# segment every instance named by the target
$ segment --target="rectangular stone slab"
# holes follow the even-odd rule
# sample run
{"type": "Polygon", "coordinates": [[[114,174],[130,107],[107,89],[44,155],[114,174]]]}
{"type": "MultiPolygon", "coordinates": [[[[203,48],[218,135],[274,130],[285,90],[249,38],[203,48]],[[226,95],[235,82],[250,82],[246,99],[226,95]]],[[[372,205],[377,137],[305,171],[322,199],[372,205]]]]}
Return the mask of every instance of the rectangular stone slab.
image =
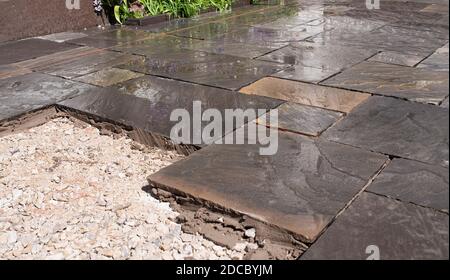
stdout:
{"type": "Polygon", "coordinates": [[[13,64],[10,64],[6,65],[0,65],[0,79],[10,78],[11,77],[23,75],[32,72],[30,69],[19,67],[13,64]]]}
{"type": "Polygon", "coordinates": [[[321,83],[321,84],[348,89],[369,92],[375,94],[398,97],[418,102],[427,103],[438,104],[448,95],[449,87],[449,82],[448,73],[443,72],[431,71],[425,69],[413,68],[374,62],[363,62],[321,83]]]}
{"type": "Polygon", "coordinates": [[[446,71],[448,74],[449,68],[449,47],[448,42],[444,47],[440,48],[430,56],[421,62],[417,67],[431,70],[436,71],[446,71]]]}
{"type": "MultiPolygon", "coordinates": [[[[385,156],[342,145],[324,141],[315,141],[297,134],[280,132],[278,139],[278,152],[271,156],[260,156],[259,151],[260,145],[245,144],[241,145],[212,145],[193,154],[186,159],[161,170],[148,178],[150,184],[175,192],[189,195],[247,215],[290,232],[305,242],[312,242],[352,197],[359,191],[386,160],[385,156]]],[[[243,133],[242,127],[238,133],[243,133]]]]}
{"type": "Polygon", "coordinates": [[[137,41],[133,41],[116,46],[110,49],[117,51],[147,56],[157,55],[164,56],[169,53],[183,51],[183,49],[190,48],[196,43],[203,42],[202,40],[166,35],[168,36],[155,36],[150,39],[141,40],[137,41]]]}
{"type": "Polygon", "coordinates": [[[186,50],[176,52],[168,52],[164,54],[152,55],[143,60],[130,62],[117,67],[138,72],[178,79],[191,82],[234,90],[238,89],[251,83],[265,76],[268,76],[281,70],[285,67],[272,63],[253,60],[226,55],[222,55],[186,50]]]}
{"type": "MultiPolygon", "coordinates": [[[[333,46],[339,46],[356,47],[362,49],[381,51],[390,51],[399,52],[407,54],[419,55],[425,58],[435,50],[445,44],[448,39],[440,37],[434,31],[426,31],[388,25],[370,32],[360,33],[362,32],[350,32],[336,29],[332,30],[328,30],[313,37],[308,40],[319,44],[333,46]]],[[[394,16],[398,19],[399,15],[394,16]]],[[[372,11],[367,12],[372,13],[372,11]]]]}
{"type": "Polygon", "coordinates": [[[79,95],[93,89],[95,87],[67,80],[60,78],[38,73],[31,73],[22,76],[18,76],[4,79],[0,79],[0,120],[10,118],[27,112],[33,110],[53,104],[59,101],[79,95]]]}
{"type": "Polygon", "coordinates": [[[68,43],[99,48],[107,48],[123,43],[128,43],[132,41],[140,40],[152,37],[153,35],[144,31],[127,29],[123,28],[116,28],[118,29],[101,31],[97,30],[94,31],[88,36],[81,38],[66,41],[69,42],[68,43]]]}
{"type": "Polygon", "coordinates": [[[295,65],[272,75],[274,77],[291,80],[304,82],[311,83],[318,83],[335,74],[337,72],[334,70],[328,70],[305,66],[295,65]]]}
{"type": "Polygon", "coordinates": [[[13,63],[34,58],[41,56],[50,54],[71,49],[77,47],[75,46],[63,43],[58,43],[50,41],[38,39],[28,39],[24,40],[16,41],[5,43],[0,44],[0,65],[13,63]]]}
{"type": "Polygon", "coordinates": [[[60,33],[55,33],[43,36],[37,37],[37,38],[45,40],[53,41],[54,42],[61,43],[66,41],[71,40],[82,38],[88,36],[87,34],[76,32],[62,32],[60,33]]]}
{"type": "MultiPolygon", "coordinates": [[[[169,138],[172,129],[179,121],[171,121],[170,117],[175,109],[183,109],[188,111],[191,118],[193,117],[193,101],[202,101],[202,112],[209,108],[217,109],[224,115],[224,109],[271,109],[280,105],[283,101],[262,97],[252,97],[229,91],[150,76],[146,76],[119,84],[112,88],[105,88],[104,90],[88,94],[59,103],[61,105],[80,111],[121,123],[169,138]]],[[[193,136],[201,136],[201,130],[194,130],[191,122],[191,142],[186,144],[197,144],[192,142],[193,136]]],[[[201,127],[205,127],[210,121],[201,121],[201,127]]],[[[206,145],[210,142],[203,142],[198,145],[206,145]]],[[[220,138],[224,134],[220,134],[215,138],[220,138]]],[[[221,121],[223,128],[225,120],[221,121]]]]}
{"type": "Polygon", "coordinates": [[[138,73],[127,70],[115,68],[105,68],[105,69],[89,74],[76,78],[74,80],[98,86],[105,87],[109,86],[129,80],[143,76],[143,74],[138,73]]]}
{"type": "Polygon", "coordinates": [[[319,107],[332,110],[344,112],[349,112],[356,106],[368,98],[371,95],[316,85],[280,79],[272,78],[264,78],[240,90],[240,92],[247,94],[261,95],[297,103],[319,107]]]}
{"type": "Polygon", "coordinates": [[[449,117],[448,110],[435,106],[416,103],[377,96],[370,98],[352,111],[349,115],[321,135],[330,140],[379,152],[400,157],[412,159],[432,164],[448,166],[449,154],[449,117]]]}
{"type": "Polygon", "coordinates": [[[410,54],[404,54],[396,52],[388,51],[384,51],[370,58],[368,61],[378,62],[397,65],[413,67],[414,66],[423,60],[423,56],[421,56],[410,54]]]}
{"type": "Polygon", "coordinates": [[[373,255],[372,247],[367,246],[374,245],[378,247],[380,260],[439,259],[449,259],[449,220],[448,215],[429,209],[369,193],[364,193],[355,200],[347,210],[343,212],[324,233],[306,252],[301,258],[305,260],[318,259],[343,259],[364,260],[373,255]]]}
{"type": "Polygon", "coordinates": [[[449,206],[449,169],[438,166],[425,164],[414,161],[402,159],[394,159],[382,172],[369,187],[367,190],[379,194],[385,195],[406,202],[411,202],[422,206],[431,207],[438,210],[444,210],[448,212],[449,206]]]}
{"type": "Polygon", "coordinates": [[[188,28],[184,28],[178,31],[173,32],[170,34],[176,36],[193,38],[203,40],[207,40],[221,36],[226,33],[240,31],[247,29],[249,28],[244,26],[224,22],[220,21],[218,22],[212,22],[195,26],[188,28]]]}
{"type": "Polygon", "coordinates": [[[288,46],[261,57],[259,59],[294,65],[295,66],[306,67],[310,67],[332,71],[335,73],[339,72],[343,68],[351,66],[364,60],[370,57],[376,53],[375,50],[351,47],[344,47],[337,45],[326,45],[304,42],[299,42],[288,46]]]}
{"type": "Polygon", "coordinates": [[[213,41],[198,41],[186,47],[188,49],[213,53],[220,54],[224,54],[236,56],[238,57],[253,58],[259,57],[276,49],[277,47],[264,46],[256,45],[252,45],[247,43],[233,42],[222,42],[221,39],[217,39],[213,41]]]}
{"type": "Polygon", "coordinates": [[[96,51],[98,52],[88,54],[73,60],[64,61],[60,63],[43,66],[37,69],[40,72],[46,73],[51,75],[58,76],[69,79],[73,79],[77,77],[89,74],[94,72],[99,71],[105,68],[112,67],[132,60],[141,59],[141,57],[109,51],[103,50],[96,51]]]}
{"type": "Polygon", "coordinates": [[[440,107],[444,108],[449,109],[449,97],[448,97],[441,103],[440,107]]]}
{"type": "Polygon", "coordinates": [[[251,27],[247,29],[239,30],[221,35],[216,37],[210,38],[210,40],[215,41],[215,39],[219,39],[224,42],[237,42],[272,47],[278,47],[280,48],[288,45],[289,43],[298,42],[312,36],[324,32],[323,27],[319,26],[309,26],[305,25],[295,30],[281,30],[258,27],[251,27]]]}
{"type": "MultiPolygon", "coordinates": [[[[277,128],[283,130],[314,136],[318,136],[320,133],[328,128],[343,116],[343,114],[338,112],[327,110],[321,108],[308,106],[295,103],[288,102],[281,105],[277,108],[278,112],[278,126],[270,125],[271,128],[277,128]]],[[[261,117],[265,118],[266,116],[261,117]]]]}

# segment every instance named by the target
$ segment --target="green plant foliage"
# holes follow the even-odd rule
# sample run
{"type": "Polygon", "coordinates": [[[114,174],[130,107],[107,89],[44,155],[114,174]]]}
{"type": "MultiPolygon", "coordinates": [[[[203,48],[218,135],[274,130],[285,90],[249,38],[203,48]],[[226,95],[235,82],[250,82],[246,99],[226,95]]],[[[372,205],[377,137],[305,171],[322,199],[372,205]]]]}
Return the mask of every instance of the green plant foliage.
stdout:
{"type": "Polygon", "coordinates": [[[120,24],[122,24],[129,18],[141,18],[145,16],[153,16],[163,14],[167,14],[173,17],[191,17],[197,15],[202,11],[212,7],[221,12],[223,12],[230,9],[233,0],[103,0],[103,4],[104,8],[110,11],[113,10],[116,21],[120,24]]]}

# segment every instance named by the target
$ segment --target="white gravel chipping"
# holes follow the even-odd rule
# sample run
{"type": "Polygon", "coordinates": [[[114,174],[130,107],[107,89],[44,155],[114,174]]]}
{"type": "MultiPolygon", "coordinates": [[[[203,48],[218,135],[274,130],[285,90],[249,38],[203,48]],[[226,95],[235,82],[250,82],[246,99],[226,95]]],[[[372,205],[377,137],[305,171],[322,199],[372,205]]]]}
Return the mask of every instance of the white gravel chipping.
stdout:
{"type": "Polygon", "coordinates": [[[183,234],[180,225],[172,221],[178,214],[171,209],[167,203],[163,203],[152,197],[141,188],[147,185],[146,177],[164,167],[183,158],[176,153],[155,148],[145,150],[137,149],[138,145],[128,138],[114,139],[110,136],[100,135],[99,130],[92,126],[65,118],[57,118],[43,125],[21,133],[9,135],[0,139],[0,259],[183,259],[187,258],[202,259],[241,259],[244,253],[220,247],[198,235],[183,234]]]}

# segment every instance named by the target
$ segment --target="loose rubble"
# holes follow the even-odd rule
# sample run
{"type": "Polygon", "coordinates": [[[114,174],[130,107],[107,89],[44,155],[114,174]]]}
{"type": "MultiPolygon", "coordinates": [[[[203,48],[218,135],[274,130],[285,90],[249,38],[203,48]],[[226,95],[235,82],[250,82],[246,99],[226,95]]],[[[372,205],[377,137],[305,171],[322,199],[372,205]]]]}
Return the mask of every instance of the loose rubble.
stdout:
{"type": "MultiPolygon", "coordinates": [[[[152,197],[145,189],[147,176],[184,157],[176,153],[153,148],[146,148],[124,137],[115,140],[112,136],[101,135],[98,129],[82,122],[62,117],[50,121],[43,125],[21,133],[13,134],[0,138],[0,259],[162,259],[166,260],[179,259],[242,259],[245,253],[242,247],[231,250],[217,245],[199,235],[183,233],[180,225],[174,222],[178,214],[171,209],[168,203],[162,202],[152,197]]],[[[253,232],[247,234],[252,237],[253,232]]]]}

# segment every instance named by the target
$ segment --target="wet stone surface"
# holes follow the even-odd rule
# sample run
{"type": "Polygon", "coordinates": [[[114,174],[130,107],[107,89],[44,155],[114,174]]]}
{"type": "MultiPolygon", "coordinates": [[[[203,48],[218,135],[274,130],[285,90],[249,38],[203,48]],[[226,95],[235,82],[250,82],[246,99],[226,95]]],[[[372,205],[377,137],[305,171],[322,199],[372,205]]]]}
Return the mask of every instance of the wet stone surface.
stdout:
{"type": "MultiPolygon", "coordinates": [[[[271,109],[280,105],[283,101],[262,97],[249,96],[229,91],[150,76],[146,76],[117,85],[113,88],[107,88],[59,103],[73,109],[95,115],[121,123],[127,124],[145,131],[169,137],[172,129],[179,121],[171,121],[170,116],[175,109],[186,109],[192,117],[193,101],[200,101],[202,105],[202,112],[209,108],[218,109],[224,116],[224,110],[238,108],[245,109],[271,109]]],[[[195,130],[191,123],[191,138],[201,136],[202,131],[195,130]]],[[[202,121],[200,126],[205,127],[210,121],[202,121]]],[[[225,127],[223,118],[222,127],[225,127]]]]}
{"type": "Polygon", "coordinates": [[[292,44],[291,45],[261,57],[259,59],[294,65],[296,67],[311,67],[321,69],[332,72],[333,74],[338,72],[345,67],[349,67],[370,57],[376,53],[372,50],[357,48],[341,47],[334,45],[322,45],[305,42],[300,43],[292,44]]]}
{"type": "MultiPolygon", "coordinates": [[[[278,124],[277,128],[293,132],[310,135],[311,136],[318,136],[321,132],[325,130],[338,120],[344,114],[337,112],[331,111],[320,108],[307,106],[295,103],[288,102],[278,106],[278,124]]],[[[270,127],[275,128],[272,124],[270,127]]]]}
{"type": "Polygon", "coordinates": [[[274,77],[292,80],[297,81],[312,83],[318,83],[335,74],[335,70],[329,70],[316,68],[305,66],[295,65],[272,75],[274,77]]]}
{"type": "Polygon", "coordinates": [[[183,52],[184,49],[191,48],[194,44],[200,42],[204,41],[195,39],[179,37],[167,35],[168,36],[156,36],[150,39],[148,39],[121,44],[120,46],[113,47],[112,50],[134,54],[140,55],[147,56],[157,55],[162,57],[162,58],[171,53],[176,52],[183,52]]]}
{"type": "Polygon", "coordinates": [[[63,32],[59,33],[56,33],[38,37],[37,38],[45,40],[53,41],[54,42],[61,43],[66,41],[71,40],[82,38],[87,36],[86,34],[77,32],[63,32]]]}
{"type": "Polygon", "coordinates": [[[176,36],[193,38],[203,40],[208,40],[216,38],[221,36],[227,33],[240,31],[248,29],[248,26],[237,25],[233,24],[229,24],[225,22],[212,22],[210,23],[204,24],[196,26],[189,28],[179,30],[181,31],[172,32],[171,35],[176,35],[176,36]]]}
{"type": "MultiPolygon", "coordinates": [[[[242,213],[289,231],[306,242],[312,242],[344,205],[358,192],[385,161],[386,157],[359,149],[324,141],[314,141],[309,138],[291,133],[280,132],[278,139],[278,152],[271,156],[260,156],[259,151],[260,145],[212,145],[193,154],[186,160],[175,164],[149,177],[149,183],[174,191],[180,191],[242,213]]],[[[238,133],[244,133],[244,129],[239,129],[238,133]]]]}
{"type": "Polygon", "coordinates": [[[409,28],[405,28],[394,26],[385,26],[383,27],[368,33],[358,33],[335,30],[326,31],[310,39],[310,41],[327,45],[344,46],[351,46],[369,50],[402,52],[400,53],[419,55],[425,58],[434,50],[444,45],[448,39],[439,37],[433,32],[428,31],[416,30],[409,28]]]}
{"type": "Polygon", "coordinates": [[[444,108],[449,109],[449,97],[447,97],[441,104],[440,106],[444,108]]]}
{"type": "Polygon", "coordinates": [[[13,63],[34,58],[40,56],[47,55],[53,53],[70,49],[76,47],[76,46],[44,40],[38,39],[25,39],[27,40],[16,41],[0,44],[0,65],[13,63]]]}
{"type": "Polygon", "coordinates": [[[78,58],[75,60],[69,60],[62,63],[58,63],[53,65],[40,67],[38,71],[52,75],[62,77],[68,79],[73,79],[77,77],[89,74],[95,72],[127,62],[136,60],[141,59],[140,57],[116,52],[101,50],[97,51],[78,58]]]}
{"type": "Polygon", "coordinates": [[[122,43],[128,43],[132,41],[142,40],[153,35],[143,31],[132,30],[128,30],[124,28],[119,28],[119,29],[103,32],[98,31],[93,34],[86,37],[76,39],[67,41],[68,43],[99,48],[109,48],[118,45],[122,43]]]}
{"type": "Polygon", "coordinates": [[[265,96],[287,101],[309,105],[342,112],[349,112],[356,106],[368,98],[371,95],[339,89],[297,82],[274,78],[264,78],[240,90],[240,92],[248,94],[265,96]]]}
{"type": "Polygon", "coordinates": [[[368,61],[379,62],[383,63],[399,65],[412,67],[414,66],[423,60],[423,58],[424,57],[410,54],[405,54],[389,51],[385,51],[387,52],[381,52],[378,54],[370,58],[368,61]]]}
{"type": "Polygon", "coordinates": [[[277,72],[283,69],[283,66],[272,63],[253,60],[231,56],[185,50],[181,52],[167,53],[164,55],[155,55],[149,56],[145,59],[128,63],[118,66],[120,68],[127,69],[138,72],[155,75],[173,78],[196,83],[235,90],[247,85],[263,77],[277,72]]]}
{"type": "Polygon", "coordinates": [[[232,42],[237,42],[270,47],[276,47],[280,48],[286,46],[290,43],[294,42],[298,42],[312,36],[323,32],[323,28],[314,26],[306,26],[306,25],[294,30],[278,30],[266,28],[255,27],[251,27],[247,29],[235,31],[218,37],[220,41],[225,43],[232,42]]]}
{"type": "Polygon", "coordinates": [[[448,212],[449,206],[449,170],[446,168],[425,164],[419,162],[402,159],[394,159],[366,190],[379,194],[388,196],[406,202],[411,202],[419,205],[433,208],[439,210],[443,210],[448,212]]]}
{"type": "Polygon", "coordinates": [[[309,249],[302,257],[302,259],[347,259],[364,260],[372,255],[365,252],[369,245],[376,245],[379,250],[379,256],[381,260],[396,259],[448,259],[449,255],[448,233],[449,223],[448,215],[429,209],[369,193],[363,193],[325,232],[309,249]]]}
{"type": "Polygon", "coordinates": [[[326,85],[372,93],[403,98],[413,101],[427,103],[438,104],[448,95],[449,85],[448,73],[437,71],[431,71],[424,69],[407,67],[374,62],[363,62],[321,83],[326,85]]]}
{"type": "Polygon", "coordinates": [[[43,74],[35,73],[4,79],[0,79],[0,120],[12,117],[33,110],[46,106],[51,105],[57,102],[83,93],[95,87],[43,74]]]}
{"type": "Polygon", "coordinates": [[[113,85],[122,82],[143,76],[143,74],[138,73],[122,69],[114,68],[108,68],[97,72],[76,78],[74,80],[81,82],[87,83],[98,86],[105,87],[113,85]]]}
{"type": "Polygon", "coordinates": [[[448,42],[444,47],[440,48],[430,56],[424,60],[416,67],[421,68],[422,68],[434,71],[446,71],[448,75],[449,67],[449,47],[448,42]]]}
{"type": "Polygon", "coordinates": [[[232,55],[234,56],[248,58],[256,58],[277,49],[277,47],[264,46],[256,45],[251,45],[246,43],[234,42],[224,42],[220,39],[212,41],[198,41],[186,47],[188,49],[207,52],[211,53],[232,55]]]}
{"type": "Polygon", "coordinates": [[[352,111],[347,117],[325,132],[322,136],[330,140],[387,154],[416,160],[432,164],[442,165],[448,167],[449,161],[449,115],[447,110],[431,105],[422,104],[382,97],[371,97],[352,111]]]}

